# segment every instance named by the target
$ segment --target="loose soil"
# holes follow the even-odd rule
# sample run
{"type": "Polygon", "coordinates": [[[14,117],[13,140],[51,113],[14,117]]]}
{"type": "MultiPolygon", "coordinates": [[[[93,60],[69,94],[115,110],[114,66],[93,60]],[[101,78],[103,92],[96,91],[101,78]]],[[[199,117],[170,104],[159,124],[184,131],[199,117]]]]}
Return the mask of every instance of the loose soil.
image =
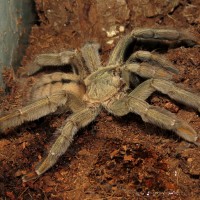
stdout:
{"type": "MultiPolygon", "coordinates": [[[[57,136],[53,134],[63,123],[69,114],[47,116],[36,121],[27,123],[10,131],[5,135],[1,134],[0,147],[0,199],[51,199],[55,200],[62,199],[76,200],[91,199],[122,199],[200,199],[200,148],[179,138],[173,133],[143,122],[139,116],[131,114],[119,118],[102,111],[95,121],[85,128],[79,131],[68,151],[61,157],[56,165],[38,179],[24,184],[21,179],[22,175],[34,169],[37,164],[44,156],[57,136]]],[[[104,64],[120,37],[131,31],[136,27],[173,28],[180,30],[185,30],[194,35],[200,42],[200,0],[177,0],[173,1],[159,0],[148,0],[144,1],[132,0],[122,0],[118,1],[112,0],[102,1],[88,0],[84,1],[78,0],[35,0],[35,4],[38,15],[38,20],[32,28],[29,41],[29,45],[22,61],[22,67],[18,71],[16,76],[11,69],[4,72],[4,79],[7,86],[7,94],[0,97],[1,113],[11,111],[25,104],[25,97],[28,89],[35,81],[35,77],[25,78],[18,77],[26,71],[27,64],[32,62],[37,54],[51,52],[59,52],[65,49],[79,48],[85,43],[91,41],[100,42],[102,49],[101,55],[104,64]]],[[[200,92],[200,47],[190,48],[181,47],[169,50],[163,53],[180,72],[173,80],[185,88],[189,88],[196,93],[200,92]]],[[[188,122],[200,134],[200,118],[199,113],[185,106],[174,102],[164,95],[155,94],[149,99],[149,103],[163,107],[169,110],[188,122]]]]}

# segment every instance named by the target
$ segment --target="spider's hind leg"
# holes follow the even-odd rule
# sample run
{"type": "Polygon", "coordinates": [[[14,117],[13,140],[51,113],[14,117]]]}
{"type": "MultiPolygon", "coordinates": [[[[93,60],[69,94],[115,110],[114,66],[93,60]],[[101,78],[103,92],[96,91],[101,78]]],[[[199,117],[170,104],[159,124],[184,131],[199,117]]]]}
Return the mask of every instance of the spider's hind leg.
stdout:
{"type": "Polygon", "coordinates": [[[10,128],[15,127],[22,124],[27,121],[33,121],[42,117],[46,115],[54,112],[60,107],[64,106],[68,106],[72,110],[77,110],[84,106],[83,102],[80,100],[74,95],[67,92],[63,90],[61,90],[50,95],[37,100],[20,109],[18,109],[11,113],[0,117],[0,132],[4,132],[7,128],[10,128]]]}
{"type": "Polygon", "coordinates": [[[23,181],[26,182],[28,181],[36,178],[45,172],[55,164],[61,155],[63,155],[67,150],[72,141],[74,136],[80,128],[84,127],[94,120],[95,118],[98,114],[101,108],[97,107],[92,107],[94,108],[86,108],[70,116],[66,121],[66,125],[61,129],[61,133],[60,135],[52,146],[46,158],[42,161],[34,172],[29,173],[23,177],[23,181]]]}
{"type": "Polygon", "coordinates": [[[26,121],[32,121],[48,114],[52,112],[55,112],[58,107],[65,104],[67,100],[67,95],[65,91],[61,91],[46,97],[42,98],[20,109],[18,109],[11,113],[4,116],[0,117],[0,131],[3,132],[8,128],[14,127],[22,124],[26,121]],[[58,100],[59,98],[59,102],[58,100]]]}
{"type": "Polygon", "coordinates": [[[67,70],[71,71],[75,74],[76,74],[80,75],[83,80],[88,74],[89,74],[101,67],[101,63],[99,53],[100,45],[97,43],[92,42],[94,43],[88,43],[83,46],[80,51],[76,50],[72,51],[65,51],[58,53],[53,53],[41,54],[37,56],[36,57],[34,61],[27,67],[27,70],[26,75],[30,76],[38,72],[46,67],[53,68],[55,68],[59,66],[67,68],[67,70]]]}
{"type": "Polygon", "coordinates": [[[41,54],[37,55],[33,62],[28,65],[26,71],[26,75],[30,76],[38,72],[46,67],[53,68],[60,66],[62,66],[66,68],[66,65],[70,65],[67,67],[74,73],[79,74],[84,77],[85,73],[83,68],[83,64],[81,56],[79,55],[77,51],[62,51],[64,52],[56,53],[51,53],[41,54]]]}

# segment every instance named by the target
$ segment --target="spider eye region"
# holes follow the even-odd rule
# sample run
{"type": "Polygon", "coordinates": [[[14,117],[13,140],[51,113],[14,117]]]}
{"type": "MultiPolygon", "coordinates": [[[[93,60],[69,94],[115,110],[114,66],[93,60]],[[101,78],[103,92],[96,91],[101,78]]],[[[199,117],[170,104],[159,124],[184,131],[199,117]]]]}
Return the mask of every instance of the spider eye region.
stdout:
{"type": "Polygon", "coordinates": [[[88,85],[87,90],[87,94],[90,98],[91,99],[102,102],[110,98],[118,92],[122,82],[120,77],[118,76],[114,76],[110,73],[106,72],[102,74],[101,75],[100,77],[96,76],[92,82],[88,85]]]}

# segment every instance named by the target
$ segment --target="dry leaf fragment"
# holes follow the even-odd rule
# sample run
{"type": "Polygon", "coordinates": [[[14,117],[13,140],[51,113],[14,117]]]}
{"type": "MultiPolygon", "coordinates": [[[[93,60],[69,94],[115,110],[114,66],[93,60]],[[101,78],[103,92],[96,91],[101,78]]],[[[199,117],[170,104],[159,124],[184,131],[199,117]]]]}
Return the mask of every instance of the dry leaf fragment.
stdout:
{"type": "Polygon", "coordinates": [[[124,155],[124,161],[133,161],[133,159],[132,155],[124,155]]]}
{"type": "Polygon", "coordinates": [[[110,158],[113,159],[113,157],[114,157],[118,154],[119,150],[115,149],[117,150],[115,150],[111,153],[110,154],[110,158]]]}

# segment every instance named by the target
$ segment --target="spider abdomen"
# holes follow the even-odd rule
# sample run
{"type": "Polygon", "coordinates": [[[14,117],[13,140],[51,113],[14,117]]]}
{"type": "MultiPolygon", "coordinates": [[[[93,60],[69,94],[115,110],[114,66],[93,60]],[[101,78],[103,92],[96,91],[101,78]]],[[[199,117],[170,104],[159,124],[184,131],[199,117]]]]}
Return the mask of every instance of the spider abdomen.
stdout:
{"type": "Polygon", "coordinates": [[[40,77],[32,88],[30,92],[29,97],[30,101],[34,101],[43,97],[49,96],[50,95],[54,93],[59,91],[64,90],[68,92],[72,93],[79,98],[82,98],[85,93],[85,86],[78,76],[74,74],[68,74],[61,72],[55,72],[55,73],[43,75],[40,77]]]}

